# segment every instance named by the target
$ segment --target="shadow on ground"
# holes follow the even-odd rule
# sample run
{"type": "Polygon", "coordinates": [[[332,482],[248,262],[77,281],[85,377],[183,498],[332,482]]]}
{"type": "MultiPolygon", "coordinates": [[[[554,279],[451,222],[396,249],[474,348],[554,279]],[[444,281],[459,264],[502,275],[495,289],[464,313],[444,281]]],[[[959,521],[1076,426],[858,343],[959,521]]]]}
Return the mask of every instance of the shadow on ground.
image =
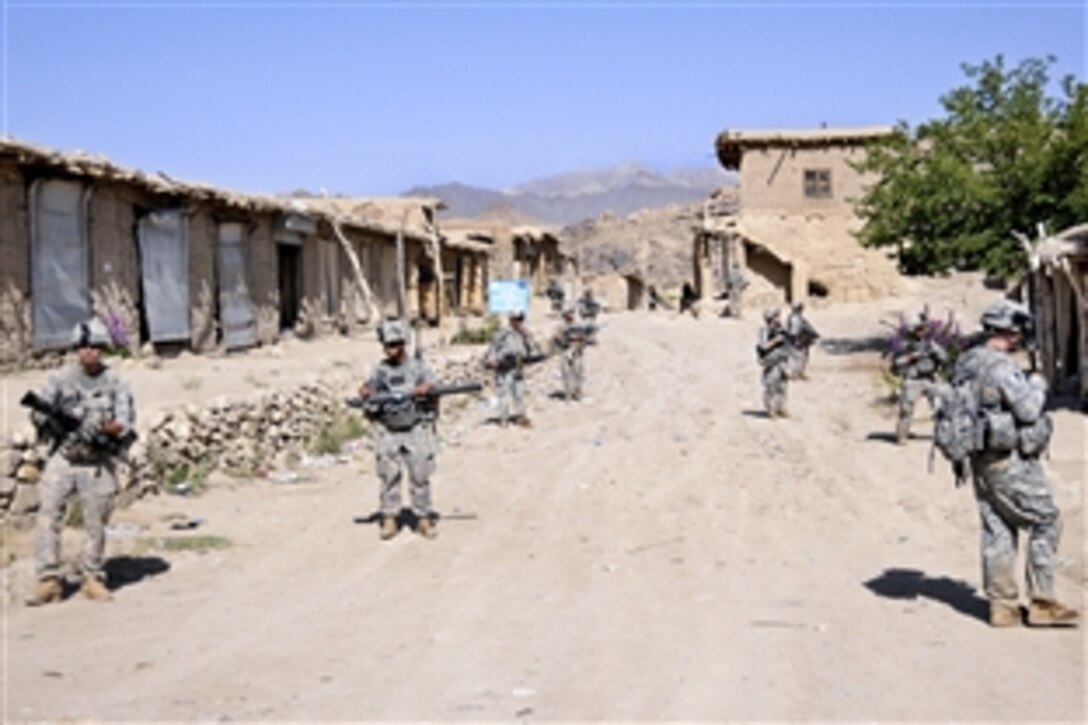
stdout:
{"type": "Polygon", "coordinates": [[[888,347],[888,336],[875,335],[866,337],[850,338],[831,338],[821,339],[818,343],[819,348],[833,355],[842,355],[877,352],[885,352],[888,347]]]}
{"type": "Polygon", "coordinates": [[[886,569],[880,576],[865,582],[864,586],[877,595],[893,599],[915,599],[922,597],[946,604],[962,614],[984,622],[988,623],[989,605],[987,600],[979,595],[974,587],[966,582],[946,577],[934,578],[917,569],[886,569]]]}
{"type": "Polygon", "coordinates": [[[146,578],[163,574],[170,569],[170,564],[165,560],[159,557],[118,556],[108,560],[104,566],[107,576],[108,588],[114,591],[137,583],[146,578]]]}

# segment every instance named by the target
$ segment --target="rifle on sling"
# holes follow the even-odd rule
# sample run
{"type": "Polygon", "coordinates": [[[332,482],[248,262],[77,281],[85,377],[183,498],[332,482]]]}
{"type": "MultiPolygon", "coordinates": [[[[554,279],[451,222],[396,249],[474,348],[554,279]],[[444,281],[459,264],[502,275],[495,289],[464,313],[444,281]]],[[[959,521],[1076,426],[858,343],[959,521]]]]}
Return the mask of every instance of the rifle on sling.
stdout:
{"type": "Polygon", "coordinates": [[[47,437],[53,442],[54,450],[71,436],[97,450],[112,456],[121,455],[137,438],[136,432],[131,430],[117,437],[98,431],[85,431],[81,417],[57,404],[49,403],[33,391],[27,391],[20,400],[20,405],[40,414],[44,419],[43,426],[47,437]]]}

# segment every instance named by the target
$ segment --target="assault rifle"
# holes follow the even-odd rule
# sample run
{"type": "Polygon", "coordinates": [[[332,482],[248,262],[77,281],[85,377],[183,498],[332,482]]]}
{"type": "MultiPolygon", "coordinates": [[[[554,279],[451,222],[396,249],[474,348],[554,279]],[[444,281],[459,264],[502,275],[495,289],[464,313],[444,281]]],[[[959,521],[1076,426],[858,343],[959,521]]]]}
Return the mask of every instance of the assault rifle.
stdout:
{"type": "Polygon", "coordinates": [[[757,345],[756,349],[759,362],[764,367],[771,366],[783,361],[785,351],[783,346],[788,349],[791,345],[791,341],[789,336],[784,329],[779,329],[763,344],[757,345]]]}
{"type": "Polygon", "coordinates": [[[1012,320],[1020,332],[1023,347],[1027,354],[1029,359],[1030,368],[1029,372],[1033,373],[1038,371],[1038,354],[1040,348],[1036,326],[1033,317],[1020,314],[1016,314],[1012,320]]]}
{"type": "Polygon", "coordinates": [[[402,405],[412,402],[417,402],[434,405],[439,398],[450,395],[480,392],[483,388],[479,382],[453,385],[435,385],[424,395],[417,395],[411,392],[405,393],[381,392],[372,394],[367,397],[356,397],[348,398],[345,402],[350,407],[364,410],[368,415],[375,414],[386,406],[395,406],[402,405]]]}
{"type": "Polygon", "coordinates": [[[495,367],[497,371],[505,373],[518,368],[543,362],[549,357],[542,353],[538,353],[525,356],[520,356],[513,354],[508,354],[504,355],[496,362],[495,367]]]}
{"type": "Polygon", "coordinates": [[[43,425],[46,435],[53,443],[54,449],[72,436],[96,450],[111,456],[121,455],[137,438],[136,432],[131,430],[120,436],[112,436],[100,431],[89,432],[84,430],[82,418],[60,405],[51,403],[43,399],[33,391],[27,391],[20,400],[20,404],[42,415],[44,419],[43,425]]]}
{"type": "Polygon", "coordinates": [[[568,344],[579,341],[579,340],[588,344],[595,344],[595,337],[599,328],[596,324],[586,323],[588,324],[572,325],[564,328],[564,335],[568,344]]]}

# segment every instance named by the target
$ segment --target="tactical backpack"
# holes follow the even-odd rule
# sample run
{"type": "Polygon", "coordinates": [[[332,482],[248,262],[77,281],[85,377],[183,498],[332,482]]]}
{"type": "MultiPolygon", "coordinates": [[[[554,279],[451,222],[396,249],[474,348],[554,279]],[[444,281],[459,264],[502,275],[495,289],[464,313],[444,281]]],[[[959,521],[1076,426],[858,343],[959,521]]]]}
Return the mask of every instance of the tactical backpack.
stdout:
{"type": "Polygon", "coordinates": [[[983,450],[985,443],[977,386],[972,376],[936,385],[933,392],[934,416],[933,445],[952,465],[958,484],[967,476],[971,455],[983,450]]]}

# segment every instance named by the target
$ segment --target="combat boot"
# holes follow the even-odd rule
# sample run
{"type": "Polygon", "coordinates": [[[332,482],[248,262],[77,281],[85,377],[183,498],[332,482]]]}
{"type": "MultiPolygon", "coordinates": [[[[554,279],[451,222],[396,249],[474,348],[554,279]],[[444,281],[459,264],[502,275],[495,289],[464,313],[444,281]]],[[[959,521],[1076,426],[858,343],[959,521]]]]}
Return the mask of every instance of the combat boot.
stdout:
{"type": "Polygon", "coordinates": [[[437,531],[434,523],[428,516],[424,516],[419,518],[416,529],[418,534],[429,540],[437,539],[437,531]]]}
{"type": "Polygon", "coordinates": [[[26,601],[27,606],[39,606],[59,600],[63,597],[63,588],[60,579],[56,577],[49,577],[43,579],[38,582],[32,595],[26,601]]]}
{"type": "Polygon", "coordinates": [[[521,427],[526,428],[531,428],[532,424],[529,418],[525,416],[522,416],[516,419],[516,424],[521,427]]]}
{"type": "Polygon", "coordinates": [[[383,515],[379,535],[381,540],[388,540],[394,538],[398,532],[396,517],[391,515],[383,515]]]}
{"type": "Polygon", "coordinates": [[[1028,625],[1047,627],[1052,626],[1078,626],[1079,613],[1053,600],[1039,599],[1033,599],[1028,609],[1028,625]]]}
{"type": "Polygon", "coordinates": [[[89,576],[84,579],[81,590],[86,598],[96,601],[108,601],[112,600],[112,595],[101,579],[93,576],[89,576]]]}
{"type": "Polygon", "coordinates": [[[1011,627],[1018,626],[1021,622],[1021,614],[1019,606],[1016,601],[1008,600],[991,600],[989,606],[989,622],[992,627],[1011,627]]]}

